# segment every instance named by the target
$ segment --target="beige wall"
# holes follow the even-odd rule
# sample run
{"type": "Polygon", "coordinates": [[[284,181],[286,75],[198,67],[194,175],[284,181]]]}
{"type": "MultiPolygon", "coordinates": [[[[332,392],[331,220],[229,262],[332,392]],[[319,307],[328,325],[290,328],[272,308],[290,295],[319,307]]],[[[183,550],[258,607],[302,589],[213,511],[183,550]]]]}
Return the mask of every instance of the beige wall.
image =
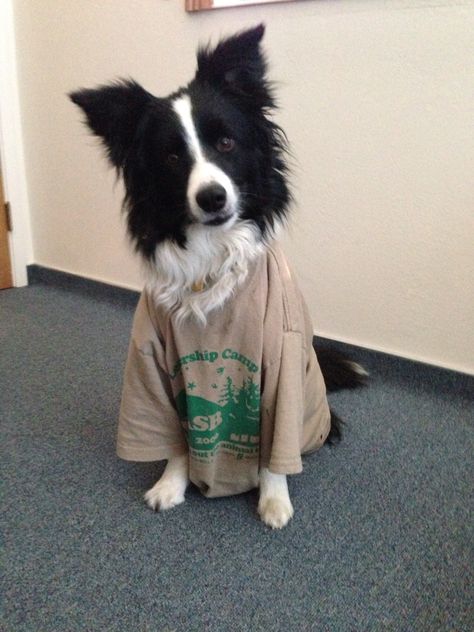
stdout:
{"type": "Polygon", "coordinates": [[[68,90],[130,75],[154,93],[164,95],[192,77],[196,44],[262,20],[268,25],[266,44],[271,57],[271,75],[280,82],[281,111],[277,120],[286,128],[296,158],[295,173],[296,209],[286,248],[299,276],[313,316],[316,331],[324,335],[474,373],[473,303],[474,167],[473,121],[474,85],[474,4],[468,1],[384,0],[312,0],[193,14],[183,12],[184,0],[15,0],[15,11],[21,97],[35,262],[125,286],[141,287],[140,266],[129,252],[119,211],[121,189],[79,121],[80,115],[64,96],[68,90]]]}

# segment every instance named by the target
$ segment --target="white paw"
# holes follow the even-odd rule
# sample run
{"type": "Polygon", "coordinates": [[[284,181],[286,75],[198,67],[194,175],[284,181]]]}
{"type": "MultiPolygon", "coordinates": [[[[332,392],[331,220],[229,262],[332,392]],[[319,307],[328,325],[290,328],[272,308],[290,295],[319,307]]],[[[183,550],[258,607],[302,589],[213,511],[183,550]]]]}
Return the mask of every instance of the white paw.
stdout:
{"type": "Polygon", "coordinates": [[[146,492],[144,497],[147,504],[152,510],[165,510],[170,509],[184,502],[184,492],[183,485],[178,482],[170,480],[168,481],[163,481],[159,480],[152,488],[146,492]]]}
{"type": "Polygon", "coordinates": [[[289,498],[268,497],[266,498],[261,498],[258,507],[258,512],[263,522],[273,529],[281,529],[287,524],[292,517],[294,513],[293,507],[289,498]]]}

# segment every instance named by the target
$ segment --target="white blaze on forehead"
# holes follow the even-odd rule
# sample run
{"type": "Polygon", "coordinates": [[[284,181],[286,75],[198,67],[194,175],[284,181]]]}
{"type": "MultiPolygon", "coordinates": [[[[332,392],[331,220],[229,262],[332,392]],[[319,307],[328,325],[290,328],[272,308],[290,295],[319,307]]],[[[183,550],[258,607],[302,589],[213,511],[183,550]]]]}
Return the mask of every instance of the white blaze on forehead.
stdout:
{"type": "Polygon", "coordinates": [[[187,145],[193,157],[196,161],[203,161],[204,157],[192,115],[192,107],[190,99],[188,95],[185,95],[173,101],[173,108],[178,116],[184,130],[187,145]]]}
{"type": "Polygon", "coordinates": [[[206,220],[206,213],[197,205],[196,196],[201,189],[207,185],[215,183],[219,184],[225,189],[227,198],[226,204],[220,213],[235,217],[238,210],[238,192],[228,175],[219,167],[207,159],[199,139],[192,113],[192,105],[189,95],[183,95],[173,101],[172,106],[177,115],[183,129],[186,143],[190,154],[194,161],[188,181],[187,194],[188,202],[191,213],[199,220],[206,220]]]}

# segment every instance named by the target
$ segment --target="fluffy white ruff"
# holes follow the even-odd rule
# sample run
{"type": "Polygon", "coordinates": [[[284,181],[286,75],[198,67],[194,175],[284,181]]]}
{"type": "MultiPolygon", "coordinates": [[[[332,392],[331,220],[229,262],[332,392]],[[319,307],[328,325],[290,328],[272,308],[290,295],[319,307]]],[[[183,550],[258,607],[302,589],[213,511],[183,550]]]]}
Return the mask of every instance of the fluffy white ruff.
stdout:
{"type": "Polygon", "coordinates": [[[266,468],[261,468],[259,475],[259,481],[260,491],[258,507],[258,512],[263,522],[273,529],[279,529],[285,526],[293,516],[294,512],[292,504],[289,495],[286,476],[281,474],[276,474],[272,473],[266,468]]]}
{"type": "Polygon", "coordinates": [[[238,221],[231,226],[211,227],[200,224],[191,225],[188,230],[186,247],[182,248],[173,242],[167,241],[156,247],[154,263],[149,265],[147,286],[157,304],[162,305],[167,311],[176,310],[177,322],[181,323],[187,318],[192,316],[205,326],[209,312],[223,306],[225,302],[246,279],[250,263],[266,250],[259,229],[251,222],[238,221]],[[204,289],[199,292],[193,291],[192,285],[204,281],[204,289]]]}

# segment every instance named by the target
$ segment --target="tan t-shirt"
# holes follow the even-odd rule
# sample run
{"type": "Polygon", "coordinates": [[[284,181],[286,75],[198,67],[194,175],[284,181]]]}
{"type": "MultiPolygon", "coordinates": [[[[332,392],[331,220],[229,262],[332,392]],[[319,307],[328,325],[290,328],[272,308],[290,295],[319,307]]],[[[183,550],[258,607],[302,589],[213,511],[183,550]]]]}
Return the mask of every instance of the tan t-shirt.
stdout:
{"type": "Polygon", "coordinates": [[[118,432],[117,453],[123,459],[137,461],[162,460],[189,452],[190,479],[206,496],[213,497],[241,493],[258,486],[259,467],[268,467],[273,473],[294,474],[302,471],[301,454],[315,450],[324,443],[330,428],[330,415],[323,378],[312,345],[313,332],[307,308],[280,249],[275,245],[259,257],[253,264],[245,282],[222,308],[211,312],[206,327],[191,318],[178,325],[174,312],[169,313],[155,303],[151,293],[144,290],[136,311],[125,374],[118,432]]]}

